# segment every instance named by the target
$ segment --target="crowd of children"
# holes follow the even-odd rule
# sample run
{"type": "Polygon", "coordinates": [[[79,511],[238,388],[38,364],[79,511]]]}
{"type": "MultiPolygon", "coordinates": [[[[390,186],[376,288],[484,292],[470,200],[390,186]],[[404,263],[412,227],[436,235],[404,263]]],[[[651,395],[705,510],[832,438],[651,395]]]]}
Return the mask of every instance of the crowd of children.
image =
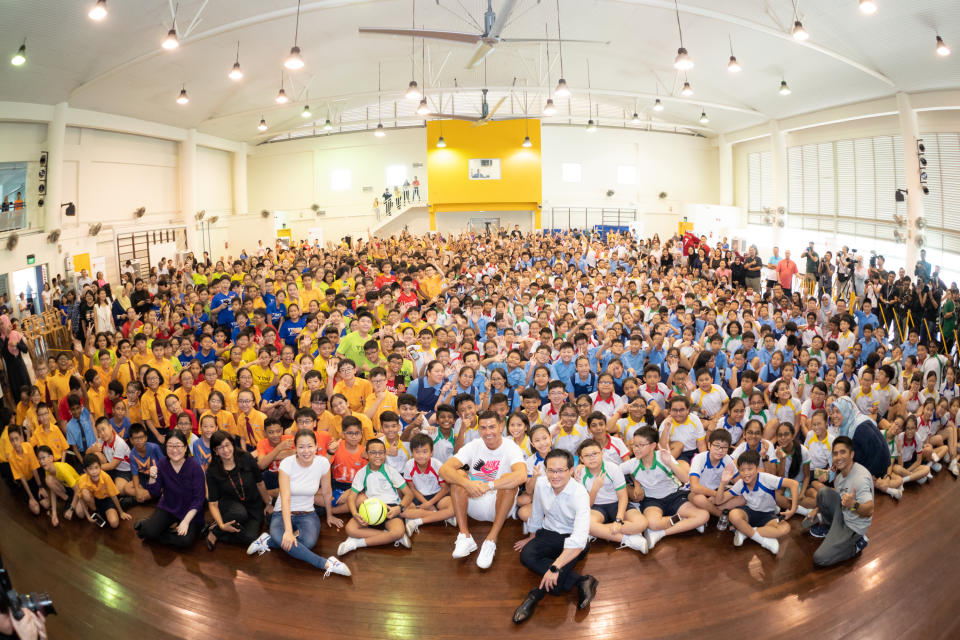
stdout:
{"type": "MultiPolygon", "coordinates": [[[[159,275],[155,293],[117,313],[115,332],[82,331],[72,353],[61,352],[40,363],[5,421],[0,447],[3,476],[32,512],[57,526],[73,518],[117,529],[132,505],[158,502],[157,513],[135,526],[142,539],[185,546],[201,538],[212,551],[220,540],[248,546],[251,554],[279,548],[328,572],[350,575],[343,562],[309,553],[319,534],[319,514],[346,533],[337,555],[375,544],[409,547],[420,526],[456,521],[449,488],[440,469],[449,458],[480,436],[478,416],[495,414],[504,437],[525,454],[528,480],[520,485],[511,514],[526,523],[544,458],[555,447],[576,456],[575,478],[589,491],[593,509],[589,535],[645,554],[666,536],[705,529],[711,517],[734,529],[733,546],[750,539],[776,555],[792,515],[816,511],[818,492],[838,478],[832,452],[844,417],[833,406],[848,397],[858,419],[874,422],[887,440],[891,464],[873,480],[876,490],[900,501],[906,483],[927,484],[943,469],[958,476],[956,337],[876,314],[883,299],[823,301],[785,293],[779,284],[763,292],[706,276],[711,254],[726,261],[728,247],[706,248],[706,262],[689,265],[680,240],[638,242],[623,234],[515,234],[409,236],[332,246],[268,250],[213,264],[191,264],[159,275]],[[388,507],[384,523],[372,526],[358,512],[366,499],[380,499],[388,507]],[[193,479],[205,473],[205,500],[198,502],[193,479]]],[[[941,291],[951,311],[957,291],[941,291]]],[[[77,297],[101,288],[92,282],[77,297]]],[[[144,282],[125,274],[141,292],[144,282]]]]}

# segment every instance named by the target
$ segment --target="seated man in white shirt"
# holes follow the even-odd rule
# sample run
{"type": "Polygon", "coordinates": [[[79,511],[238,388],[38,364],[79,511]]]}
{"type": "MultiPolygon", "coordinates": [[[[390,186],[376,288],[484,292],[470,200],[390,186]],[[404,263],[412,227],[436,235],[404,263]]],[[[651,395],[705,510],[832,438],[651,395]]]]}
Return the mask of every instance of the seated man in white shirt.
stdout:
{"type": "Polygon", "coordinates": [[[598,583],[597,579],[589,575],[580,575],[574,571],[575,565],[585,557],[589,548],[590,504],[589,494],[582,484],[572,479],[574,457],[563,449],[553,449],[546,456],[544,462],[545,474],[538,478],[534,492],[531,517],[526,524],[531,534],[514,545],[515,550],[521,552],[521,563],[542,578],[538,586],[531,590],[523,602],[514,612],[513,621],[519,625],[531,616],[537,604],[548,592],[558,596],[576,587],[578,591],[578,609],[583,610],[589,606],[594,597],[598,583]]]}
{"type": "Polygon", "coordinates": [[[443,464],[439,472],[442,479],[449,485],[459,532],[453,554],[453,558],[464,558],[478,548],[468,528],[468,515],[476,520],[493,523],[478,555],[477,564],[480,568],[489,569],[496,551],[496,540],[507,518],[514,509],[518,486],[527,480],[527,469],[523,452],[515,442],[503,438],[504,427],[495,411],[487,410],[478,417],[479,438],[466,444],[443,464]]]}

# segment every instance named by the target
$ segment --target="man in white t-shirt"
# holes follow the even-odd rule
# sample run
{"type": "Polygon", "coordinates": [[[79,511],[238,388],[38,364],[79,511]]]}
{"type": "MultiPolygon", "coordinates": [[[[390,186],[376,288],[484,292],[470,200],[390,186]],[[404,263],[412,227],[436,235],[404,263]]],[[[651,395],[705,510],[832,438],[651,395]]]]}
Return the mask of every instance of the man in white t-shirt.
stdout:
{"type": "Polygon", "coordinates": [[[503,439],[503,427],[497,414],[489,410],[480,415],[478,421],[479,438],[466,444],[442,465],[439,474],[450,487],[459,533],[455,543],[453,558],[465,558],[478,548],[468,528],[468,515],[476,520],[493,522],[492,527],[483,543],[476,564],[484,570],[490,566],[496,551],[496,541],[503,525],[514,507],[518,486],[527,480],[527,470],[522,449],[512,441],[503,439]]]}

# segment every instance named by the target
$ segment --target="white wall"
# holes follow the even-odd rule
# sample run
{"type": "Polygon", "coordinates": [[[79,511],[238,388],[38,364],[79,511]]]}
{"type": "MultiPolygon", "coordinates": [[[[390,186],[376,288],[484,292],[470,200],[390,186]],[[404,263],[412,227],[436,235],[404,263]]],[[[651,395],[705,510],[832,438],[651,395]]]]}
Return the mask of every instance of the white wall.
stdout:
{"type": "Polygon", "coordinates": [[[634,208],[643,213],[667,213],[679,210],[679,205],[686,203],[715,204],[719,202],[718,160],[716,140],[697,137],[629,129],[600,129],[592,134],[586,133],[582,127],[544,126],[542,136],[544,212],[550,207],[591,206],[634,208]],[[581,164],[581,183],[563,182],[561,166],[565,163],[581,164]],[[635,166],[636,184],[618,183],[619,166],[635,166]],[[661,191],[669,195],[663,201],[657,197],[661,191]],[[605,196],[609,188],[616,193],[611,197],[605,196]]]}

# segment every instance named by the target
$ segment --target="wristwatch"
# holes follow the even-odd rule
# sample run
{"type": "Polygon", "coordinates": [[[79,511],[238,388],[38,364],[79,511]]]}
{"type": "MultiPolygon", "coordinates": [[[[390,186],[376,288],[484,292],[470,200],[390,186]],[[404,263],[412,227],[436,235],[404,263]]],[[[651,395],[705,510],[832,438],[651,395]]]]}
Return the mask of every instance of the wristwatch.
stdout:
{"type": "Polygon", "coordinates": [[[551,565],[548,570],[553,573],[557,573],[559,572],[559,568],[555,565],[551,565]]]}
{"type": "Polygon", "coordinates": [[[860,504],[859,502],[854,502],[854,503],[851,508],[851,510],[855,512],[857,511],[860,504]]]}
{"type": "Polygon", "coordinates": [[[623,519],[619,517],[618,516],[615,520],[616,523],[623,524],[623,519]]]}

